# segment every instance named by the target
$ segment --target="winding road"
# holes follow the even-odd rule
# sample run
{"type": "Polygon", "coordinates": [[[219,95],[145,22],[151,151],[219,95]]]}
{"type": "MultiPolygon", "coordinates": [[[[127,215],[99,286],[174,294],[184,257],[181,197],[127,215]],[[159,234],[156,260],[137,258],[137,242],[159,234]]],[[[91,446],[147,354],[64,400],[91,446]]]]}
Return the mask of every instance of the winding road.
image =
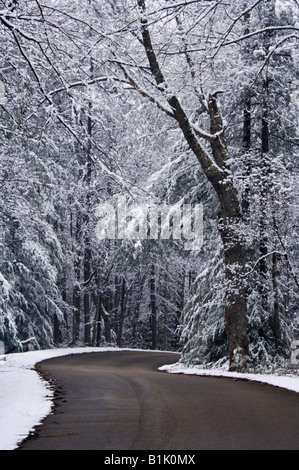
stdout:
{"type": "Polygon", "coordinates": [[[37,366],[44,376],[55,381],[56,395],[54,412],[46,418],[33,435],[20,444],[19,450],[230,450],[247,449],[290,450],[299,448],[299,401],[298,394],[272,386],[248,381],[218,378],[181,375],[164,373],[157,370],[159,366],[176,362],[180,356],[171,353],[122,351],[71,355],[43,361],[37,366]]]}

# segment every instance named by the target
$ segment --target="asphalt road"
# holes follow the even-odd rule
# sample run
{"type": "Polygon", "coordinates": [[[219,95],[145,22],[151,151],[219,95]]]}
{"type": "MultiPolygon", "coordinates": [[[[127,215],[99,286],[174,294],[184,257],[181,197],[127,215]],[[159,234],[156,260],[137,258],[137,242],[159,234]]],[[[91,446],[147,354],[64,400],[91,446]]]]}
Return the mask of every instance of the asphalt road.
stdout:
{"type": "Polygon", "coordinates": [[[33,435],[20,446],[19,450],[214,450],[268,450],[299,449],[299,394],[268,385],[239,380],[169,374],[157,371],[159,366],[177,361],[178,355],[165,353],[123,352],[91,353],[67,356],[43,361],[39,366],[45,376],[55,380],[57,393],[55,409],[33,435]]]}

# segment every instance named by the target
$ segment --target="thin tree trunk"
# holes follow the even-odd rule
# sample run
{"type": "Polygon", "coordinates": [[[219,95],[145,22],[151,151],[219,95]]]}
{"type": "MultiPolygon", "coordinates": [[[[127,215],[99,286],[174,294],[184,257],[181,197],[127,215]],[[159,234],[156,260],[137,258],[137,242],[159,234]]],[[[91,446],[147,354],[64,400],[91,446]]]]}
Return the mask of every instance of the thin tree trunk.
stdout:
{"type": "Polygon", "coordinates": [[[181,318],[185,303],[185,290],[186,272],[184,267],[183,267],[181,275],[182,275],[181,279],[179,280],[178,293],[178,297],[176,305],[175,326],[175,332],[174,345],[177,350],[179,346],[179,337],[178,328],[181,322],[181,318]]]}
{"type": "Polygon", "coordinates": [[[72,328],[72,344],[76,344],[79,339],[80,316],[80,292],[78,286],[73,287],[73,307],[72,328]]]}
{"type": "Polygon", "coordinates": [[[251,100],[249,96],[246,101],[245,106],[243,120],[243,146],[245,154],[245,184],[243,193],[242,198],[242,211],[244,220],[247,220],[249,216],[250,203],[249,202],[250,184],[249,179],[251,172],[250,152],[251,148],[251,100]]]}
{"type": "Polygon", "coordinates": [[[56,313],[54,314],[53,327],[53,340],[55,345],[59,345],[61,342],[62,338],[60,328],[60,324],[59,319],[56,313]]]}
{"type": "Polygon", "coordinates": [[[73,250],[75,253],[74,271],[75,279],[74,278],[75,284],[73,287],[73,298],[72,302],[73,306],[72,327],[72,344],[76,344],[79,339],[79,334],[81,311],[81,298],[79,285],[80,281],[80,271],[81,273],[80,264],[80,258],[78,252],[77,254],[76,245],[77,241],[79,241],[80,235],[81,215],[78,210],[77,213],[75,228],[75,232],[73,235],[73,218],[71,213],[71,236],[74,240],[73,245],[73,250]]]}
{"type": "Polygon", "coordinates": [[[114,329],[116,336],[116,338],[118,338],[119,332],[119,307],[121,291],[121,287],[119,278],[116,275],[114,278],[114,295],[112,300],[113,300],[114,320],[114,329]]]}
{"type": "Polygon", "coordinates": [[[260,189],[260,262],[259,266],[261,279],[260,282],[260,293],[264,312],[268,312],[270,307],[269,302],[269,269],[268,265],[269,261],[268,256],[268,246],[269,242],[268,238],[269,222],[269,211],[268,196],[269,192],[270,165],[268,160],[269,144],[269,130],[267,114],[267,101],[268,85],[266,79],[263,86],[264,90],[263,105],[261,124],[261,166],[260,170],[261,174],[260,189]]]}
{"type": "Polygon", "coordinates": [[[276,252],[273,255],[272,263],[273,261],[272,272],[273,294],[273,305],[274,323],[273,330],[274,328],[275,347],[276,351],[278,351],[280,344],[280,326],[279,303],[278,280],[278,262],[279,256],[276,252]]]}
{"type": "MultiPolygon", "coordinates": [[[[84,294],[83,299],[84,321],[84,340],[85,344],[89,345],[91,340],[90,311],[90,289],[89,282],[91,275],[91,261],[92,255],[91,251],[90,228],[91,195],[91,178],[92,172],[91,149],[91,145],[89,142],[88,149],[85,180],[86,188],[85,218],[84,256],[83,268],[84,274],[84,294]]],[[[87,132],[89,137],[91,137],[92,131],[92,123],[90,115],[88,118],[87,132]]],[[[89,114],[91,110],[91,103],[89,106],[89,114]]]]}
{"type": "Polygon", "coordinates": [[[127,301],[128,291],[126,287],[126,282],[124,278],[123,278],[121,287],[120,308],[119,328],[118,333],[118,337],[117,341],[118,347],[122,347],[122,340],[124,323],[126,310],[126,305],[127,301]]]}
{"type": "Polygon", "coordinates": [[[151,316],[151,321],[152,343],[152,349],[155,350],[157,349],[157,314],[156,293],[155,271],[155,267],[154,263],[151,264],[150,279],[150,294],[151,316]]]}
{"type": "Polygon", "coordinates": [[[146,276],[144,274],[142,278],[141,279],[141,275],[139,271],[138,282],[136,282],[137,293],[137,297],[134,312],[132,324],[132,336],[133,346],[136,346],[136,342],[137,330],[138,323],[140,311],[140,307],[142,299],[143,293],[143,288],[146,276]]]}
{"type": "MultiPolygon", "coordinates": [[[[85,181],[86,189],[85,214],[84,254],[83,268],[84,274],[84,293],[83,300],[84,322],[84,341],[88,346],[91,342],[91,298],[89,281],[91,277],[91,271],[92,257],[90,233],[91,229],[90,225],[91,203],[92,164],[92,145],[91,141],[92,135],[92,103],[90,99],[88,105],[87,128],[88,143],[87,144],[86,169],[85,181]]],[[[91,80],[94,75],[94,68],[92,56],[89,56],[89,73],[91,80]]],[[[90,28],[89,34],[92,36],[92,29],[90,28]]],[[[91,0],[89,0],[89,4],[91,5],[91,0]]],[[[89,51],[88,55],[90,55],[89,51]]]]}
{"type": "Polygon", "coordinates": [[[101,279],[99,271],[97,271],[96,274],[96,290],[93,295],[94,297],[94,302],[96,311],[95,312],[95,316],[93,321],[92,332],[92,346],[97,346],[99,345],[100,331],[101,309],[101,292],[100,287],[101,279]]]}
{"type": "Polygon", "coordinates": [[[111,320],[110,316],[108,302],[110,305],[110,297],[104,295],[103,297],[101,294],[101,304],[100,302],[101,310],[101,317],[103,318],[104,324],[104,333],[106,344],[112,344],[111,327],[111,320]]]}
{"type": "Polygon", "coordinates": [[[163,321],[163,349],[167,351],[168,345],[168,308],[167,304],[169,296],[168,291],[167,285],[168,277],[167,272],[165,272],[164,281],[164,293],[163,298],[164,296],[163,321]]]}

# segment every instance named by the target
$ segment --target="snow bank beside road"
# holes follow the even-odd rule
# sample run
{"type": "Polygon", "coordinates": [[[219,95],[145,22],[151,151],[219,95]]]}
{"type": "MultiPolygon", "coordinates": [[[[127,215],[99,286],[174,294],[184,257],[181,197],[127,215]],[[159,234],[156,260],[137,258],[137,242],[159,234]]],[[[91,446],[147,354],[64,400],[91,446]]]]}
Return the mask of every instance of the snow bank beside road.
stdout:
{"type": "Polygon", "coordinates": [[[299,393],[299,376],[286,376],[267,374],[250,374],[252,373],[245,374],[234,372],[225,371],[220,369],[203,369],[199,367],[185,367],[177,363],[170,365],[166,365],[159,368],[159,370],[164,372],[181,374],[192,375],[207,376],[222,377],[226,377],[238,379],[242,379],[260,382],[287,389],[299,393]]]}
{"type": "MultiPolygon", "coordinates": [[[[6,357],[6,361],[0,360],[0,450],[11,450],[16,449],[18,445],[51,411],[53,401],[53,392],[49,384],[42,379],[34,369],[36,363],[51,358],[72,354],[95,352],[120,351],[129,351],[133,349],[102,348],[67,348],[11,354],[6,357]]],[[[177,363],[175,364],[162,366],[159,370],[171,373],[181,373],[185,374],[230,377],[258,381],[285,388],[299,393],[299,377],[231,373],[217,369],[186,368],[177,363]]]]}
{"type": "Polygon", "coordinates": [[[67,349],[48,350],[19,353],[7,355],[5,361],[0,360],[0,450],[14,450],[18,445],[51,411],[52,406],[53,392],[48,383],[41,378],[33,368],[37,362],[47,359],[60,356],[79,353],[103,351],[103,348],[65,348],[67,349]]]}

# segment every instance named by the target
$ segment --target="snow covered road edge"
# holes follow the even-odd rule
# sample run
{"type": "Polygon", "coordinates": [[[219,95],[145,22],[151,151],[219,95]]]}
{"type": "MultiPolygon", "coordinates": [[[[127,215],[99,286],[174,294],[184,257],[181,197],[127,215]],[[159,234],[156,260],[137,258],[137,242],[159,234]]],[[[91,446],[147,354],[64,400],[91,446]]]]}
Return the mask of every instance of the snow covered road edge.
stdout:
{"type": "Polygon", "coordinates": [[[159,368],[160,371],[176,374],[180,374],[193,375],[203,376],[224,377],[245,380],[255,381],[275,386],[299,393],[299,376],[286,376],[267,374],[259,374],[231,372],[219,369],[205,369],[198,367],[185,367],[178,363],[170,365],[166,365],[159,368]]]}
{"type": "Polygon", "coordinates": [[[54,392],[50,384],[41,377],[34,368],[38,362],[52,358],[72,354],[102,351],[108,348],[66,348],[59,349],[36,351],[6,355],[6,361],[0,361],[0,450],[13,450],[17,448],[19,443],[23,441],[30,433],[34,431],[35,427],[42,423],[43,419],[51,413],[53,404],[54,392]]]}

